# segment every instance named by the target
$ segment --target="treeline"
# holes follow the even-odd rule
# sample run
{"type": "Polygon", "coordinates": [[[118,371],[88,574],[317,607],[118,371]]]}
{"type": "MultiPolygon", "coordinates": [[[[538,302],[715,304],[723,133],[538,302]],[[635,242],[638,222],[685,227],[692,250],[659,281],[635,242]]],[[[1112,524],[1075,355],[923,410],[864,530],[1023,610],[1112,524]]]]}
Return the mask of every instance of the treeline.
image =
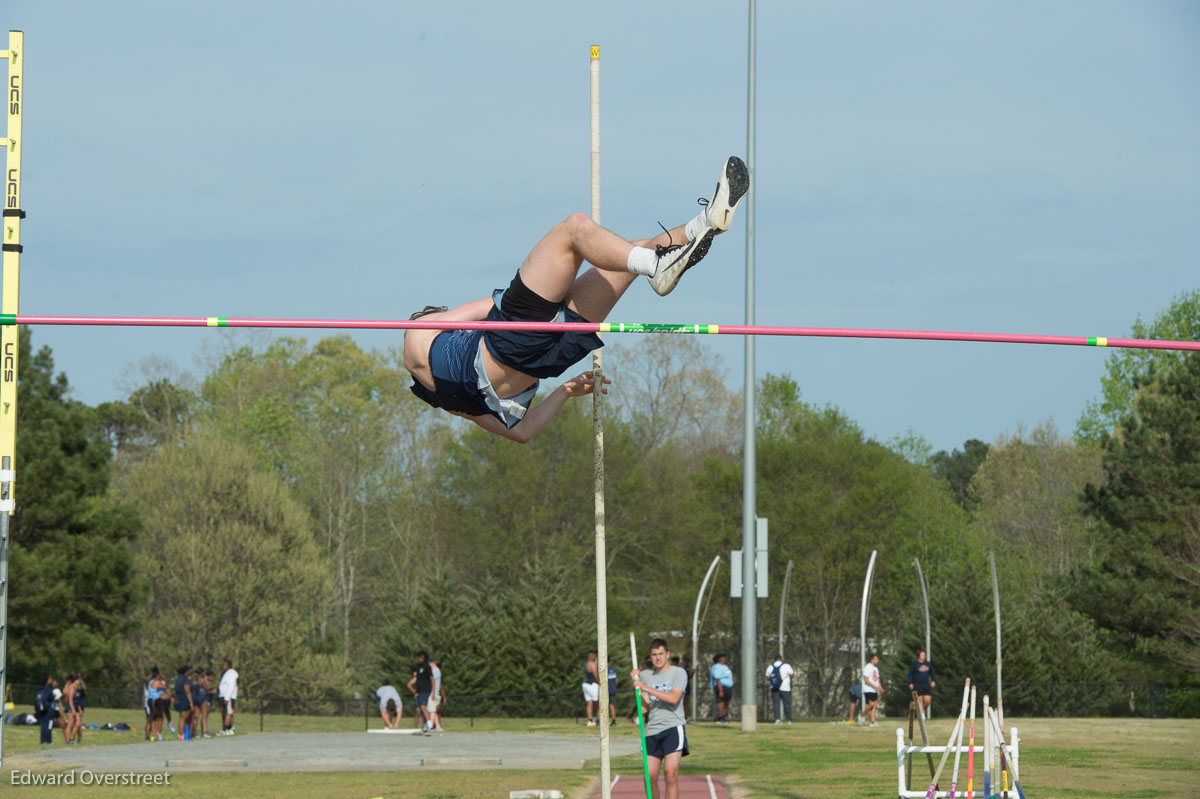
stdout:
{"type": "MultiPolygon", "coordinates": [[[[23,328],[10,598],[10,680],[37,683],[43,672],[81,669],[93,685],[136,686],[150,665],[213,665],[232,657],[246,691],[315,696],[360,692],[383,681],[405,682],[416,649],[436,652],[459,693],[513,693],[571,689],[595,636],[592,403],[573,401],[547,430],[523,448],[429,409],[411,396],[398,353],[361,350],[349,337],[278,340],[229,350],[198,382],[180,374],[152,373],[123,401],[92,407],[73,401],[46,348],[34,354],[23,328]]],[[[758,512],[771,520],[771,597],[760,604],[760,645],[769,656],[785,565],[794,562],[785,611],[788,656],[805,683],[848,683],[857,660],[858,609],[864,568],[871,550],[879,550],[870,624],[874,644],[886,651],[885,678],[900,681],[925,632],[912,560],[919,557],[929,583],[936,662],[943,682],[994,673],[988,550],[996,551],[1004,605],[1006,681],[1155,681],[1194,686],[1200,664],[1200,356],[1120,351],[1111,355],[1100,401],[1089,406],[1071,439],[1047,422],[988,443],[972,440],[952,452],[933,452],[918,435],[880,444],[836,408],[811,406],[792,377],[770,374],[758,390],[758,512]]],[[[690,631],[695,592],[712,557],[741,546],[741,396],[723,385],[720,365],[689,337],[648,337],[635,347],[609,346],[606,362],[614,382],[605,427],[610,652],[624,671],[626,633],[690,631]]],[[[1200,292],[1192,292],[1134,335],[1200,340],[1200,292]]],[[[727,570],[705,612],[706,646],[735,651],[740,612],[727,598],[727,570]]],[[[840,714],[844,697],[835,691],[815,699],[814,711],[840,714]]],[[[673,635],[673,649],[682,653],[691,643],[673,635]]]]}

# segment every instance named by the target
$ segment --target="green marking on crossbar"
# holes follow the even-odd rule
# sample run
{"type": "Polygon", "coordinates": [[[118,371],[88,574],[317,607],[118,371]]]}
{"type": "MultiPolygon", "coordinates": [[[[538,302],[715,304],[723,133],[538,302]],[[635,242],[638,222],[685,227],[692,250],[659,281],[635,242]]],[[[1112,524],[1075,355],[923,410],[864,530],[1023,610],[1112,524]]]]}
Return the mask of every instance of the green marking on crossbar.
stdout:
{"type": "Polygon", "coordinates": [[[228,327],[228,319],[220,317],[207,317],[207,327],[228,327]]]}
{"type": "Polygon", "coordinates": [[[0,326],[7,325],[16,325],[16,314],[0,314],[0,326]]]}
{"type": "Polygon", "coordinates": [[[718,334],[718,325],[700,324],[669,324],[647,323],[606,323],[600,323],[600,332],[653,333],[718,334]]]}
{"type": "Polygon", "coordinates": [[[1088,337],[1087,342],[1087,346],[1098,346],[1103,347],[1107,346],[1107,337],[1088,337]]]}

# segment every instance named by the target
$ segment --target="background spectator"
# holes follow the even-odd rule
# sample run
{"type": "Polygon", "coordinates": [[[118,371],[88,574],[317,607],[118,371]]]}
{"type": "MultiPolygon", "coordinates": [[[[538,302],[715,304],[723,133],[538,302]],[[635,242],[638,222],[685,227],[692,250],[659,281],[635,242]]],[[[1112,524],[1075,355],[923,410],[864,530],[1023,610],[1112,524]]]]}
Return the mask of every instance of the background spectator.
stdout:
{"type": "Polygon", "coordinates": [[[223,724],[222,735],[234,735],[234,715],[238,692],[238,683],[239,673],[233,666],[232,662],[228,658],[223,661],[223,668],[218,687],[218,694],[221,704],[221,708],[223,715],[223,724]]]}
{"type": "Polygon", "coordinates": [[[782,724],[782,717],[786,714],[787,723],[792,725],[792,701],[791,684],[794,671],[790,665],[784,662],[781,654],[777,654],[773,663],[767,667],[766,672],[771,691],[774,720],[774,724],[782,724]]]}
{"type": "Polygon", "coordinates": [[[714,663],[710,670],[710,685],[714,691],[713,708],[714,722],[719,723],[728,723],[727,713],[729,703],[732,697],[734,682],[732,671],[728,665],[728,656],[720,652],[714,659],[714,663]]]}
{"type": "Polygon", "coordinates": [[[400,695],[394,686],[387,684],[378,688],[375,693],[379,703],[379,710],[386,729],[398,729],[400,719],[402,715],[402,704],[400,695]]]}

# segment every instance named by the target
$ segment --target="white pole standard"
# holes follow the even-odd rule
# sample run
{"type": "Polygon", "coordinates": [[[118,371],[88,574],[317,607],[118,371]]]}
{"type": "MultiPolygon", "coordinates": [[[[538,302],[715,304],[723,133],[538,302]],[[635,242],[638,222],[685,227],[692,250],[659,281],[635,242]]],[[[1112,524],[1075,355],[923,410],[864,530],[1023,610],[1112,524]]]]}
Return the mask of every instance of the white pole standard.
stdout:
{"type": "Polygon", "coordinates": [[[1001,634],[1002,630],[999,592],[994,553],[988,550],[988,558],[993,590],[996,639],[996,655],[995,659],[996,669],[997,712],[1001,726],[1003,723],[1002,696],[1002,659],[1001,634]]]}
{"type": "MultiPolygon", "coordinates": [[[[9,48],[0,54],[8,65],[6,134],[3,141],[6,154],[6,197],[0,239],[3,243],[0,312],[14,315],[19,313],[19,290],[21,242],[21,219],[26,215],[21,207],[24,68],[23,32],[14,30],[9,33],[9,48]]],[[[0,387],[0,697],[5,697],[7,681],[6,654],[10,627],[7,614],[10,518],[15,509],[14,499],[18,382],[19,329],[17,325],[5,325],[0,333],[5,362],[0,387]]],[[[4,725],[0,722],[0,765],[3,761],[4,741],[4,725]]]]}
{"type": "Polygon", "coordinates": [[[983,777],[984,795],[985,799],[990,799],[991,794],[992,776],[991,770],[992,758],[990,726],[987,721],[987,713],[990,706],[990,699],[989,695],[984,695],[982,701],[982,705],[984,728],[984,748],[983,777]]]}
{"type": "Polygon", "coordinates": [[[864,583],[860,614],[860,670],[859,674],[862,694],[860,698],[860,717],[865,708],[865,695],[868,689],[865,679],[866,651],[866,631],[867,615],[873,572],[877,556],[877,550],[873,550],[870,558],[864,583]]]}
{"type": "MultiPolygon", "coordinates": [[[[597,675],[599,683],[599,721],[600,727],[601,799],[611,799],[611,771],[608,679],[606,558],[605,525],[603,409],[603,375],[600,351],[596,349],[593,353],[593,418],[594,452],[596,606],[597,631],[597,675]]],[[[590,170],[591,214],[593,220],[600,224],[599,123],[599,45],[592,45],[590,49],[590,108],[591,152],[590,170]]]]}
{"type": "MultiPolygon", "coordinates": [[[[720,562],[720,556],[716,555],[713,560],[705,575],[698,593],[693,616],[692,635],[692,666],[695,670],[699,663],[698,642],[699,622],[702,602],[707,585],[712,575],[720,562]]],[[[697,686],[693,684],[691,708],[691,717],[693,721],[697,720],[697,697],[698,691],[697,686]]]]}

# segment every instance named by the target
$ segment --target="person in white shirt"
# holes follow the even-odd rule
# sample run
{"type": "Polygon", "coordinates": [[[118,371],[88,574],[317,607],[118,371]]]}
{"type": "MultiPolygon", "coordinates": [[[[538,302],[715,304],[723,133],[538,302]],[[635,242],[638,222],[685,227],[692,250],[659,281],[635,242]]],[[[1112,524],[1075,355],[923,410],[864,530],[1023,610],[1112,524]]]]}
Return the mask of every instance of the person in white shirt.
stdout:
{"type": "Polygon", "coordinates": [[[880,679],[880,675],[878,667],[879,656],[873,652],[863,670],[863,695],[864,713],[870,726],[877,726],[876,715],[879,696],[884,692],[880,679]]]}
{"type": "Polygon", "coordinates": [[[787,723],[792,725],[791,683],[794,672],[792,667],[783,661],[782,654],[777,654],[772,664],[767,667],[765,674],[770,684],[774,717],[774,724],[782,724],[782,715],[786,715],[787,723]],[[781,715],[781,705],[784,712],[781,715]]]}
{"type": "Polygon", "coordinates": [[[223,728],[219,735],[234,735],[234,712],[237,699],[239,672],[233,668],[232,663],[229,659],[225,659],[222,664],[223,668],[218,687],[218,695],[223,715],[223,728]]]}
{"type": "Polygon", "coordinates": [[[399,724],[402,714],[402,704],[400,695],[395,687],[389,684],[377,688],[376,695],[379,702],[379,710],[385,725],[385,729],[399,729],[399,724]]]}
{"type": "Polygon", "coordinates": [[[426,733],[436,732],[441,733],[443,732],[440,722],[440,708],[445,704],[446,696],[441,669],[437,662],[429,660],[433,678],[433,689],[427,702],[426,707],[429,719],[426,725],[426,733]]]}

